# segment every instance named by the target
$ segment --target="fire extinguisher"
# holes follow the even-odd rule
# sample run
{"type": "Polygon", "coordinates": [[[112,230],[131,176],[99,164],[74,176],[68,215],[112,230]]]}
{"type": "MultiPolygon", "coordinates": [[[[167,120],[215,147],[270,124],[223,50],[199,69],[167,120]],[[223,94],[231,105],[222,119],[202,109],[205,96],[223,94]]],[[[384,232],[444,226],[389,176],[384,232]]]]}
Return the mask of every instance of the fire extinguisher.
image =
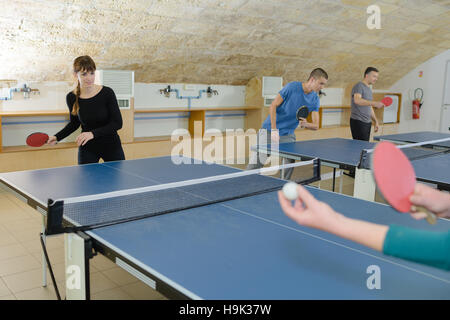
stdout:
{"type": "Polygon", "coordinates": [[[423,103],[422,99],[423,97],[423,91],[421,88],[417,88],[414,92],[414,98],[415,98],[412,102],[412,113],[413,119],[419,119],[420,117],[420,109],[423,103]]]}

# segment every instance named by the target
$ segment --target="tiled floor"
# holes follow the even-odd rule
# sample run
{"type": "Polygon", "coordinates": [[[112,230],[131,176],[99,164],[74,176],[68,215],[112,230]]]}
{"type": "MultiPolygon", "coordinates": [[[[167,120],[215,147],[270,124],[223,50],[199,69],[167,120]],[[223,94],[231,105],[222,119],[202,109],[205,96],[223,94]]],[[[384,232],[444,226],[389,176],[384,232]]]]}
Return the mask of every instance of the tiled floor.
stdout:
{"type": "MultiPolygon", "coordinates": [[[[11,194],[3,189],[0,189],[0,300],[56,299],[55,289],[51,282],[50,275],[47,271],[48,287],[42,287],[41,249],[39,239],[39,234],[41,227],[41,215],[11,194]]],[[[131,299],[167,299],[101,255],[97,255],[91,261],[91,291],[92,299],[118,299],[122,300],[131,299]]],[[[62,236],[56,236],[47,238],[48,253],[51,261],[60,293],[64,298],[64,245],[62,236]]]]}
{"type": "MultiPolygon", "coordinates": [[[[0,187],[0,300],[16,299],[20,300],[27,299],[56,299],[55,291],[48,273],[48,287],[42,287],[41,249],[39,239],[39,234],[41,227],[42,216],[12,194],[0,187]]],[[[101,255],[96,255],[91,262],[91,291],[92,299],[156,299],[167,299],[101,255]]],[[[62,236],[55,236],[47,239],[47,247],[59,290],[64,298],[64,245],[62,236]]],[[[343,188],[343,193],[351,195],[353,191],[353,179],[344,175],[343,188]]],[[[321,188],[331,190],[331,180],[321,181],[321,188]]],[[[297,168],[293,176],[294,179],[298,173],[297,168]]],[[[325,172],[330,171],[323,167],[325,172]]]]}

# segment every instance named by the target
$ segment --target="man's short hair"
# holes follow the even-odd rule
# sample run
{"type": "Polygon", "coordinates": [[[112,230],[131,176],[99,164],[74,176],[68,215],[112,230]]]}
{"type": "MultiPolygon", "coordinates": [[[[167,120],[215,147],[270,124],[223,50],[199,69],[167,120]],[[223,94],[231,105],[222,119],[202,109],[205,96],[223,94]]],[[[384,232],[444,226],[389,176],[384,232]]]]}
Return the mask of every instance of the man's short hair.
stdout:
{"type": "Polygon", "coordinates": [[[320,79],[322,77],[328,80],[328,75],[325,70],[324,70],[321,68],[315,68],[311,73],[308,80],[312,78],[316,79],[320,79]]]}
{"type": "Polygon", "coordinates": [[[374,67],[369,67],[365,70],[364,77],[368,74],[373,71],[375,72],[379,72],[378,69],[377,69],[374,67]]]}

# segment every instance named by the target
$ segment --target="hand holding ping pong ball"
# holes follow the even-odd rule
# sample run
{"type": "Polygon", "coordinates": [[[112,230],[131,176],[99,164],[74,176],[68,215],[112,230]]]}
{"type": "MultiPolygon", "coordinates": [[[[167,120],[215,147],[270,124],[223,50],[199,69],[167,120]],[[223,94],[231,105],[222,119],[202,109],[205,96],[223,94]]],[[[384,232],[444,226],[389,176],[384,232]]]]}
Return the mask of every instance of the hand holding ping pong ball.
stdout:
{"type": "Polygon", "coordinates": [[[290,200],[296,200],[298,197],[297,188],[297,184],[294,182],[289,182],[284,185],[282,190],[285,197],[290,200]]]}

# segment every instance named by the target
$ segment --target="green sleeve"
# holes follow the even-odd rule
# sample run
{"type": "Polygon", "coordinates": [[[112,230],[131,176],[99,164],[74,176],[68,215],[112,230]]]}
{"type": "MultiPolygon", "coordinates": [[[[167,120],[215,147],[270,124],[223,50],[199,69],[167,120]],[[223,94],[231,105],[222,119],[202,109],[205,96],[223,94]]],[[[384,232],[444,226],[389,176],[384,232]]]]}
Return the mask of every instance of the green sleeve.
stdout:
{"type": "Polygon", "coordinates": [[[395,225],[390,225],[383,246],[383,253],[389,255],[448,270],[450,270],[450,231],[444,232],[436,232],[421,230],[395,225]]]}

